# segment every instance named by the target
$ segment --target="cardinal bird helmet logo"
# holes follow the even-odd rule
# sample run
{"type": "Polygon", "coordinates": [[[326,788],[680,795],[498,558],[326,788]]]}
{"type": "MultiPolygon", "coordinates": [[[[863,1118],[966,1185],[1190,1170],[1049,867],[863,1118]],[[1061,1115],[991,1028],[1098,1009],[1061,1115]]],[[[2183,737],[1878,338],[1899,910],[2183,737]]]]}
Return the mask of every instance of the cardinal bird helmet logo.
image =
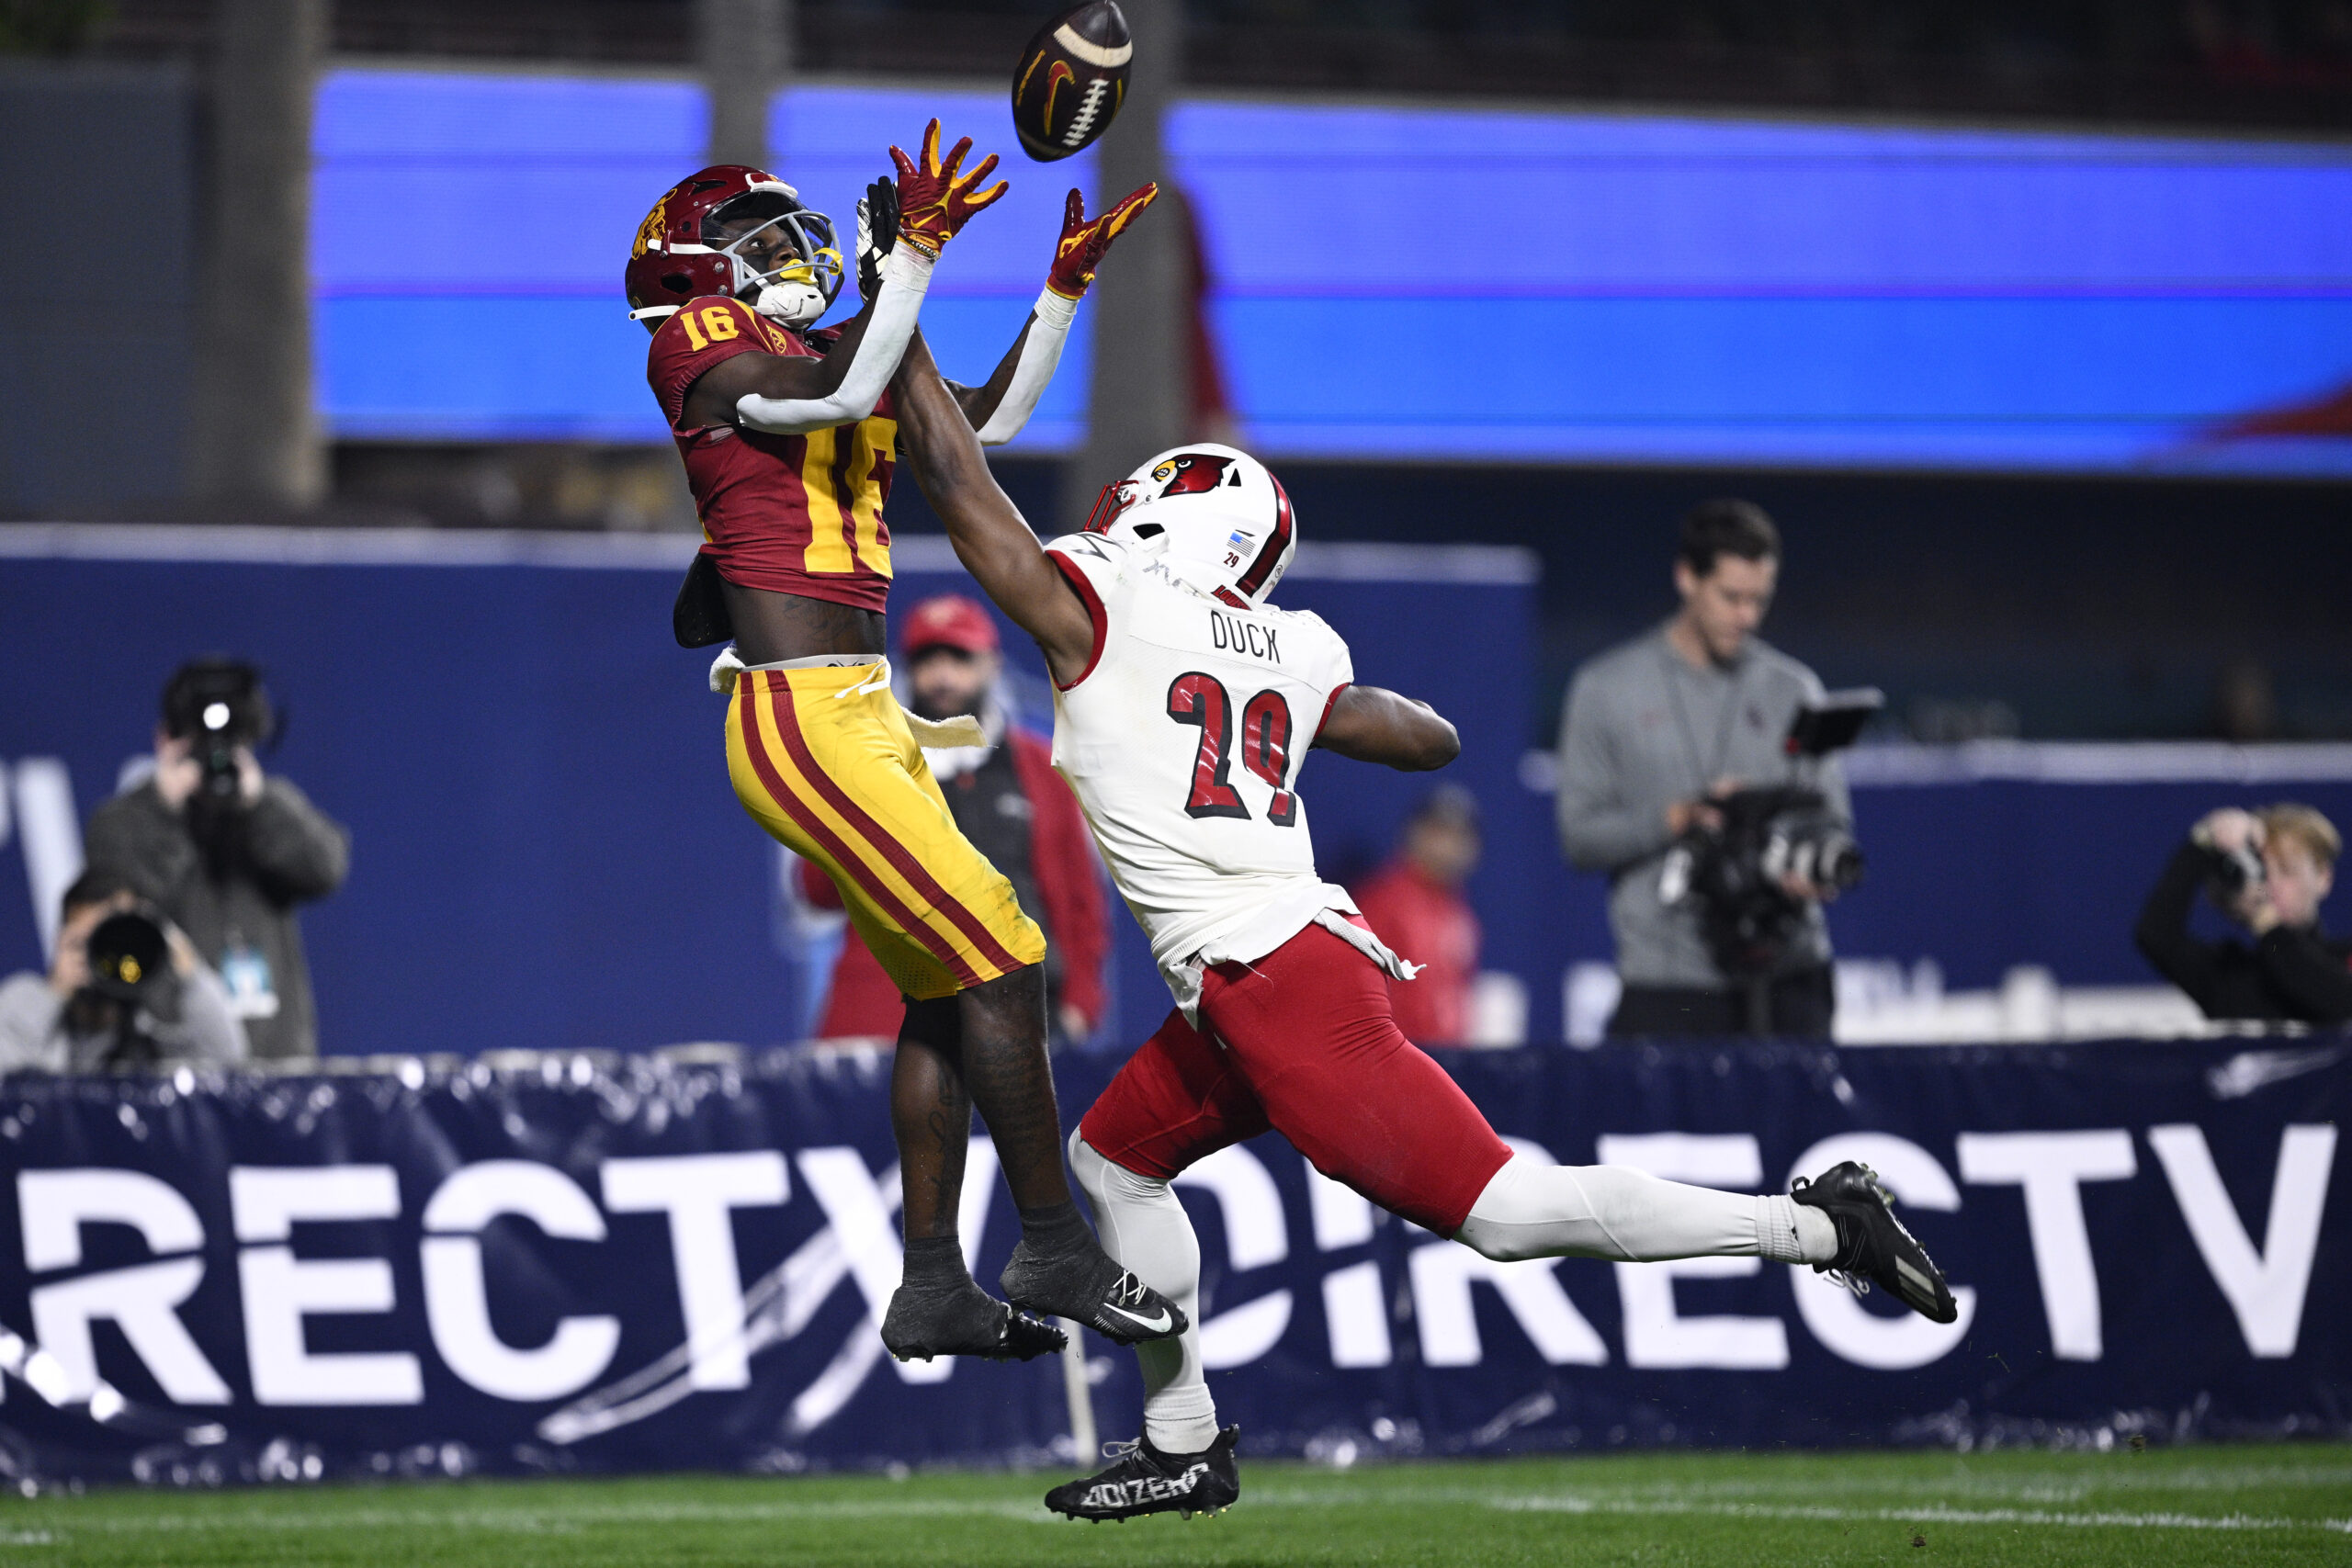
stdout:
{"type": "Polygon", "coordinates": [[[1161,486],[1158,495],[1162,498],[1182,494],[1207,493],[1226,481],[1233,459],[1223,456],[1200,453],[1180,453],[1166,458],[1152,468],[1150,476],[1153,482],[1161,486]]]}

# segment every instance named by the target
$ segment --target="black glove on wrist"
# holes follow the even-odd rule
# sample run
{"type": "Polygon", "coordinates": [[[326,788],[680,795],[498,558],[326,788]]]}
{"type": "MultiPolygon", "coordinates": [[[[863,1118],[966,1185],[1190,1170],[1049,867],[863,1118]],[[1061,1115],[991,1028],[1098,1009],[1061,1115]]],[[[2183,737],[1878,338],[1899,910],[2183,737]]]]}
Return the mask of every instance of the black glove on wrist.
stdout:
{"type": "Polygon", "coordinates": [[[874,181],[857,205],[858,220],[857,265],[861,297],[869,303],[879,292],[881,265],[896,244],[899,228],[899,195],[895,182],[886,178],[874,181]]]}

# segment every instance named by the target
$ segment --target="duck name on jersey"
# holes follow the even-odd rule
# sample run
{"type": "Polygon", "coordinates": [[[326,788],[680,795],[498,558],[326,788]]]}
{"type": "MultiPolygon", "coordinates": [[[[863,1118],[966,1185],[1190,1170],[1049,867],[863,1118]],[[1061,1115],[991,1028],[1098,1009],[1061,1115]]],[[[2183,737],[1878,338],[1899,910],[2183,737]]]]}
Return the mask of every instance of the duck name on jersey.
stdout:
{"type": "Polygon", "coordinates": [[[1282,662],[1274,628],[1211,610],[1209,614],[1213,644],[1216,649],[1244,653],[1274,662],[1282,662]]]}

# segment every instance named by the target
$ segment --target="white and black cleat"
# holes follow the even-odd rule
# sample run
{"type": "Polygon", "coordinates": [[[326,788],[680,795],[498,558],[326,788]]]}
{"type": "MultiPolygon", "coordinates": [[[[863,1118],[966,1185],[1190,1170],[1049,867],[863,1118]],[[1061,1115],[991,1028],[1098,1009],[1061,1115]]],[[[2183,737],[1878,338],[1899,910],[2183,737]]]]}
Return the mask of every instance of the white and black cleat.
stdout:
{"type": "Polygon", "coordinates": [[[1007,1297],[1013,1304],[1042,1318],[1062,1317],[1080,1323],[1119,1345],[1127,1346],[1180,1335],[1190,1325],[1182,1311],[1093,1246],[1052,1258],[1038,1255],[1025,1237],[1015,1248],[1000,1279],[1007,1297]]]}
{"type": "Polygon", "coordinates": [[[1892,1198],[1870,1167],[1852,1161],[1841,1162],[1810,1180],[1801,1178],[1791,1183],[1793,1201],[1821,1210],[1835,1224],[1839,1247],[1831,1261],[1813,1266],[1858,1295],[1866,1294],[1873,1281],[1919,1314],[1939,1324],[1950,1324],[1957,1318],[1957,1307],[1943,1273],[1893,1213],[1892,1198]]]}
{"type": "Polygon", "coordinates": [[[1232,1505],[1240,1495],[1236,1452],[1238,1427],[1227,1427],[1205,1451],[1172,1455],[1155,1449],[1148,1438],[1105,1445],[1104,1453],[1114,1461],[1097,1474],[1054,1488],[1044,1499],[1048,1509],[1074,1519],[1121,1521],[1157,1513],[1174,1512],[1187,1518],[1197,1513],[1215,1514],[1232,1505]]]}

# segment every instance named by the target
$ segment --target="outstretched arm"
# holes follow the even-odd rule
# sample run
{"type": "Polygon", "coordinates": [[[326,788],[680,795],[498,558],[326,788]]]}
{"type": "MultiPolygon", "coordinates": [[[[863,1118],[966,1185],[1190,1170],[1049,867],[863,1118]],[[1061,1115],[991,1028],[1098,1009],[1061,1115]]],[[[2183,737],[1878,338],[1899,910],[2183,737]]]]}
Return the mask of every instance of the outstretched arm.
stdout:
{"type": "Polygon", "coordinates": [[[946,243],[971,218],[1004,195],[1007,182],[978,189],[998,162],[992,154],[968,172],[959,170],[972,140],[963,138],[943,160],[939,154],[940,123],[929,122],[915,160],[895,146],[888,150],[898,170],[892,224],[895,242],[876,288],[867,289],[867,301],[829,355],[815,362],[777,355],[742,355],[714,367],[696,383],[686,401],[686,415],[695,423],[735,423],[771,434],[798,434],[859,421],[869,415],[902,358],[936,259],[946,243]]]}
{"type": "Polygon", "coordinates": [[[904,460],[930,504],[944,523],[957,557],[998,606],[1037,641],[1057,682],[1075,680],[1083,673],[1093,641],[1089,614],[989,471],[975,433],[939,375],[919,332],[910,343],[893,389],[904,460]]]}
{"type": "Polygon", "coordinates": [[[1157,197],[1157,184],[1147,184],[1092,220],[1086,218],[1082,193],[1073,188],[1066,198],[1064,223],[1047,280],[1019,337],[985,386],[974,389],[953,389],[984,446],[1008,443],[1025,426],[1057,367],[1078,307],[1110,246],[1157,197]]]}
{"type": "Polygon", "coordinates": [[[1059,359],[1060,343],[1041,346],[1041,355],[1049,361],[1021,405],[1008,410],[1005,402],[1035,336],[1040,337],[1037,316],[1034,311],[988,380],[975,387],[948,380],[945,384],[952,397],[986,446],[1001,445],[1023,428],[1059,359]],[[1001,432],[989,428],[1001,412],[1009,428],[1001,432]]]}
{"type": "MultiPolygon", "coordinates": [[[[897,186],[888,178],[873,181],[856,205],[857,220],[855,248],[860,296],[870,302],[879,298],[884,269],[898,242],[900,217],[897,186]]],[[[1002,404],[1028,350],[1036,317],[1034,311],[988,381],[978,387],[967,387],[949,380],[946,386],[976,430],[984,425],[1002,404]]],[[[860,331],[865,312],[849,328],[860,331]]],[[[842,343],[850,341],[845,331],[842,343]]]]}
{"type": "Polygon", "coordinates": [[[1427,705],[1380,688],[1352,685],[1340,692],[1312,745],[1352,759],[1383,764],[1402,771],[1431,771],[1447,765],[1460,754],[1460,741],[1454,727],[1427,705]]]}

